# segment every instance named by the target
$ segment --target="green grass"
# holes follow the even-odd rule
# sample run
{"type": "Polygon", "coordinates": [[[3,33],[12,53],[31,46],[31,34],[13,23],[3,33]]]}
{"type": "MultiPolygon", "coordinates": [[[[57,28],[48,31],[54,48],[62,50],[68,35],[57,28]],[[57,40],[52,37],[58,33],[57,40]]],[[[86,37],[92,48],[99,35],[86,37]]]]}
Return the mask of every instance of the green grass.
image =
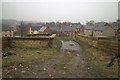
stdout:
{"type": "Polygon", "coordinates": [[[35,60],[39,60],[43,61],[49,58],[49,56],[50,56],[56,52],[56,49],[54,48],[50,48],[44,49],[40,48],[42,49],[26,49],[22,48],[24,49],[20,48],[16,48],[15,50],[10,50],[11,53],[15,53],[16,55],[9,56],[8,58],[3,58],[3,65],[10,65],[8,64],[12,62],[13,63],[22,63],[27,64],[29,62],[34,62],[35,60]]]}
{"type": "Polygon", "coordinates": [[[45,49],[47,48],[33,49],[25,49],[17,48],[14,50],[10,50],[11,53],[16,53],[16,55],[9,56],[8,58],[3,58],[2,62],[3,70],[3,77],[8,77],[19,78],[25,76],[26,76],[32,73],[32,72],[25,70],[27,69],[24,69],[30,65],[36,65],[40,64],[39,65],[46,62],[47,61],[55,54],[56,54],[56,51],[58,51],[54,48],[49,48],[45,49]],[[17,68],[17,71],[13,70],[14,68],[12,69],[11,67],[13,66],[17,68]],[[27,71],[27,72],[23,74],[23,73],[20,72],[23,70],[27,71]],[[23,68],[20,67],[20,64],[22,64],[23,68]],[[8,75],[7,72],[9,71],[10,71],[8,75]],[[8,69],[7,70],[7,71],[4,70],[8,69]]]}
{"type": "MultiPolygon", "coordinates": [[[[32,73],[30,72],[26,72],[25,74],[21,74],[21,71],[25,69],[27,66],[32,65],[37,65],[39,62],[39,66],[41,63],[41,65],[46,62],[51,58],[52,58],[52,56],[59,52],[60,49],[62,44],[61,41],[62,40],[66,40],[64,41],[71,40],[71,37],[56,37],[56,42],[54,43],[58,46],[51,48],[35,48],[37,49],[33,48],[8,48],[1,52],[4,52],[2,53],[8,52],[10,52],[17,55],[14,55],[8,56],[8,58],[3,57],[2,59],[3,73],[3,77],[10,77],[19,78],[23,76],[27,76],[28,75],[32,73]],[[11,68],[13,66],[17,68],[19,69],[17,70],[16,71],[11,68]],[[22,64],[22,66],[24,66],[22,69],[19,65],[22,64]],[[11,71],[8,73],[6,72],[11,71]],[[8,69],[7,70],[7,71],[4,70],[8,69]]],[[[65,52],[65,54],[63,58],[66,59],[68,59],[65,57],[70,57],[69,53],[68,55],[67,53],[69,52],[65,52]]]]}
{"type": "MultiPolygon", "coordinates": [[[[60,49],[62,44],[61,41],[62,40],[68,41],[66,40],[71,40],[71,37],[56,37],[56,41],[55,43],[57,46],[53,48],[36,48],[38,49],[32,48],[8,48],[1,52],[4,52],[2,53],[6,52],[10,52],[14,54],[15,54],[17,55],[12,55],[7,58],[3,57],[2,59],[3,73],[3,77],[10,77],[19,78],[23,76],[27,76],[28,75],[32,73],[30,72],[28,72],[21,74],[21,71],[25,69],[27,66],[32,65],[37,65],[39,62],[39,66],[41,63],[41,65],[46,62],[51,58],[52,58],[52,56],[59,52],[60,49]],[[11,68],[13,66],[19,69],[16,70],[16,71],[11,68]],[[22,66],[24,66],[22,69],[19,65],[22,64],[22,66]],[[6,72],[11,71],[8,73],[6,72]],[[7,71],[4,70],[8,69],[7,70],[7,71]]],[[[73,56],[71,56],[68,54],[66,54],[70,52],[65,52],[63,61],[68,60],[68,58],[71,59],[69,58],[73,56]]],[[[70,53],[72,53],[71,51],[70,53]]]]}
{"type": "Polygon", "coordinates": [[[108,62],[110,61],[110,57],[112,57],[108,54],[110,53],[106,53],[100,50],[90,46],[84,43],[79,40],[76,39],[76,41],[80,44],[83,49],[85,56],[86,61],[88,61],[87,64],[88,62],[88,66],[89,64],[91,68],[92,67],[93,72],[92,73],[93,76],[99,78],[103,77],[108,78],[114,78],[118,77],[118,67],[117,62],[116,60],[113,66],[109,68],[110,67],[107,67],[108,62]]]}
{"type": "Polygon", "coordinates": [[[25,67],[24,68],[30,65],[34,65],[35,63],[35,65],[39,63],[40,64],[44,63],[50,59],[54,55],[58,52],[59,52],[59,50],[61,47],[61,40],[60,42],[61,38],[59,37],[57,37],[56,40],[57,47],[55,48],[35,48],[37,49],[33,48],[8,48],[1,52],[4,52],[2,53],[6,52],[10,52],[14,54],[15,54],[17,55],[12,55],[7,58],[3,57],[2,59],[3,73],[3,77],[16,77],[16,78],[20,77],[31,74],[29,73],[23,74],[19,73],[22,71],[19,69],[16,71],[12,71],[11,70],[12,70],[11,67],[11,66],[15,66],[15,67],[19,68],[19,64],[21,64],[25,67]],[[8,75],[7,73],[6,75],[7,72],[8,71],[11,71],[8,75]],[[7,71],[5,71],[4,71],[6,68],[7,70],[7,71]]]}
{"type": "Polygon", "coordinates": [[[57,51],[59,51],[61,47],[62,43],[61,42],[62,38],[60,37],[56,37],[56,41],[57,47],[56,46],[57,51]]]}
{"type": "Polygon", "coordinates": [[[57,37],[56,40],[57,47],[55,48],[35,48],[37,49],[33,48],[17,48],[11,49],[13,48],[8,48],[1,52],[4,52],[2,53],[6,52],[10,52],[15,54],[17,55],[13,55],[8,58],[3,58],[3,61],[4,65],[7,65],[12,62],[15,63],[13,62],[18,63],[22,62],[26,64],[27,64],[29,60],[29,62],[34,62],[34,60],[39,60],[37,59],[45,61],[43,60],[45,59],[46,60],[47,59],[53,54],[57,52],[59,52],[57,51],[61,48],[61,44],[62,45],[60,40],[62,39],[59,37],[57,37]],[[21,58],[22,57],[24,58],[21,58]]]}

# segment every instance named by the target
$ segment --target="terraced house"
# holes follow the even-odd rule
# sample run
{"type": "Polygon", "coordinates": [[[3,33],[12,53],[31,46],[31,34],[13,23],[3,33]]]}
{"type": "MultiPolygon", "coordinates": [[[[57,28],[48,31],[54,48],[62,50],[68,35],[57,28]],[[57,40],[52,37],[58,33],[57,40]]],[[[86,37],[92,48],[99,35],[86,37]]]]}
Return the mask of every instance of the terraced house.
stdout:
{"type": "Polygon", "coordinates": [[[93,36],[115,36],[115,32],[113,28],[109,25],[106,25],[102,26],[96,26],[93,31],[93,36]]]}
{"type": "Polygon", "coordinates": [[[13,37],[14,35],[14,31],[13,27],[11,27],[8,25],[2,25],[2,37],[13,37]]]}
{"type": "Polygon", "coordinates": [[[44,34],[51,34],[52,32],[52,31],[49,27],[45,26],[42,26],[39,31],[39,33],[44,34]]]}
{"type": "Polygon", "coordinates": [[[85,25],[84,28],[84,34],[89,36],[93,36],[93,34],[94,26],[92,25],[85,25]]]}
{"type": "Polygon", "coordinates": [[[84,30],[84,34],[90,36],[116,36],[117,33],[115,32],[118,30],[117,26],[111,25],[110,23],[102,22],[96,22],[95,24],[85,25],[84,28],[85,26],[84,30]]]}
{"type": "Polygon", "coordinates": [[[37,27],[33,26],[35,27],[31,26],[27,29],[27,33],[28,32],[27,34],[50,34],[52,33],[52,31],[49,27],[45,26],[35,26],[37,27]]]}

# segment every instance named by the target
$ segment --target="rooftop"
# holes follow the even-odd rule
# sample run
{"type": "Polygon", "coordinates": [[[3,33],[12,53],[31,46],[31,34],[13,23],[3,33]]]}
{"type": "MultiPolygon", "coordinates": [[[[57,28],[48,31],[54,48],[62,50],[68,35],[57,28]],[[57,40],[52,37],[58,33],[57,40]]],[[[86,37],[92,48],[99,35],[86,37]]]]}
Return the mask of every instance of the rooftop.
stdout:
{"type": "Polygon", "coordinates": [[[2,25],[2,31],[13,31],[14,29],[15,28],[8,26],[10,25],[2,25]]]}
{"type": "Polygon", "coordinates": [[[45,32],[43,31],[48,27],[44,26],[42,27],[41,27],[39,31],[41,32],[45,32]]]}

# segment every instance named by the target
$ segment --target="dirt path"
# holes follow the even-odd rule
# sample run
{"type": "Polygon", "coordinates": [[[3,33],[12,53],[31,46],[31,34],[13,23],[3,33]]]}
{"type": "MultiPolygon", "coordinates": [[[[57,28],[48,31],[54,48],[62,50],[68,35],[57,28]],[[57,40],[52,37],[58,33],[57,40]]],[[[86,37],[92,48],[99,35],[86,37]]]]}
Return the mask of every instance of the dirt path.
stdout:
{"type": "Polygon", "coordinates": [[[62,42],[62,46],[60,52],[56,53],[51,59],[43,64],[39,64],[39,61],[38,64],[32,66],[31,72],[34,72],[31,75],[27,76],[24,77],[31,78],[89,78],[94,76],[91,76],[90,71],[91,70],[87,67],[84,59],[82,50],[80,46],[76,42],[72,41],[60,41],[62,42]]]}

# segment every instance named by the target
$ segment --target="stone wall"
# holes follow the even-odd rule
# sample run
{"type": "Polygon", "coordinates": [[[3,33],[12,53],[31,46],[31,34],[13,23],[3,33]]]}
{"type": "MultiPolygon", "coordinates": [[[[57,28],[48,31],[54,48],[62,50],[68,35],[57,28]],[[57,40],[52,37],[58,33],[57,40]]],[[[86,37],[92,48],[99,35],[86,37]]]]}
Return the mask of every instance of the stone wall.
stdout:
{"type": "Polygon", "coordinates": [[[49,38],[12,38],[11,41],[11,46],[16,47],[21,47],[30,48],[34,48],[47,47],[52,47],[53,46],[52,42],[53,44],[53,38],[47,39],[49,38]]]}
{"type": "Polygon", "coordinates": [[[11,37],[7,38],[9,37],[3,38],[2,43],[3,50],[4,49],[8,47],[14,47],[27,48],[35,48],[48,47],[54,47],[55,37],[57,35],[53,34],[55,35],[48,36],[44,37],[46,36],[38,37],[11,37]]]}

